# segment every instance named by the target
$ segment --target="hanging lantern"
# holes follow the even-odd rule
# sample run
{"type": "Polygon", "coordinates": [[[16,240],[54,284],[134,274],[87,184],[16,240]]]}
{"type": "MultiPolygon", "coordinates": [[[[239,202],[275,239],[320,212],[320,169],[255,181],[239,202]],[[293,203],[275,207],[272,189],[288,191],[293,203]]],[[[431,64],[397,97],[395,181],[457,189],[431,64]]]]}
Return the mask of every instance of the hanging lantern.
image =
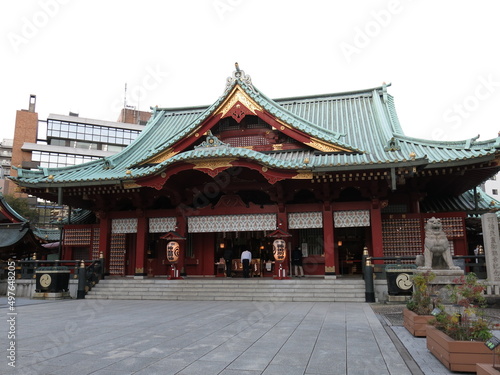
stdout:
{"type": "Polygon", "coordinates": [[[276,262],[281,263],[286,259],[286,242],[282,239],[275,239],[273,243],[273,254],[276,261],[276,262]]]}
{"type": "Polygon", "coordinates": [[[166,251],[167,260],[171,263],[175,263],[178,261],[179,257],[180,250],[179,243],[174,241],[170,241],[167,245],[167,253],[166,251]]]}

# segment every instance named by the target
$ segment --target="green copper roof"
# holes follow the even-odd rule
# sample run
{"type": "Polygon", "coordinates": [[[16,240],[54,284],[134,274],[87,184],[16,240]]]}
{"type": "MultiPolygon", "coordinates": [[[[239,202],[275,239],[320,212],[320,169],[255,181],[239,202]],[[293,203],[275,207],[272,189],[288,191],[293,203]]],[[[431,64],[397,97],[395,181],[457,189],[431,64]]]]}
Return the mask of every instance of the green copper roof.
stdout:
{"type": "Polygon", "coordinates": [[[2,208],[0,211],[0,222],[14,222],[12,221],[11,221],[9,216],[10,216],[19,222],[28,222],[29,220],[25,218],[15,211],[8,203],[3,194],[4,193],[0,193],[0,207],[2,208]]]}
{"type": "Polygon", "coordinates": [[[233,157],[251,160],[273,168],[320,172],[353,169],[363,169],[418,165],[423,167],[492,160],[497,155],[500,144],[500,138],[479,142],[475,139],[449,142],[424,140],[405,136],[396,114],[393,97],[387,93],[387,85],[375,88],[352,92],[271,100],[254,87],[245,74],[231,77],[223,94],[210,106],[184,108],[154,108],[152,116],[142,133],[122,152],[107,158],[79,165],[61,168],[45,168],[41,170],[18,170],[18,177],[12,177],[22,186],[53,186],[104,185],[117,183],[159,173],[172,163],[207,158],[222,158],[233,157]],[[145,162],[168,149],[177,142],[191,134],[218,109],[236,85],[267,112],[296,129],[320,140],[343,147],[351,152],[324,153],[306,147],[301,151],[278,151],[260,152],[238,147],[216,147],[191,149],[180,153],[158,164],[149,164],[145,162]]]}
{"type": "Polygon", "coordinates": [[[487,194],[482,190],[478,188],[469,190],[458,196],[453,196],[449,195],[429,198],[424,199],[421,204],[421,208],[422,212],[456,212],[463,211],[467,213],[469,217],[476,217],[488,212],[500,212],[500,202],[487,194]]]}

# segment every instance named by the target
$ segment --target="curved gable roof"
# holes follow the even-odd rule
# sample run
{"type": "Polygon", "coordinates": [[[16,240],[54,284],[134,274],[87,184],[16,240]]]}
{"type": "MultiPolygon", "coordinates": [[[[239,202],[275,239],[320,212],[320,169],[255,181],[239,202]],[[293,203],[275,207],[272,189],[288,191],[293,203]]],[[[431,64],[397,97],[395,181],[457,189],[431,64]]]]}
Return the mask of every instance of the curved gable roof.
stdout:
{"type": "Polygon", "coordinates": [[[4,195],[0,192],[0,222],[15,223],[24,223],[29,221],[25,218],[16,212],[7,202],[4,195]]]}
{"type": "Polygon", "coordinates": [[[285,169],[306,169],[313,172],[338,169],[392,166],[402,163],[425,165],[429,163],[440,163],[495,156],[500,145],[499,138],[482,142],[471,140],[456,142],[440,142],[418,139],[405,136],[396,114],[393,97],[387,93],[387,85],[365,90],[332,94],[271,100],[255,88],[246,74],[238,70],[229,78],[225,93],[210,106],[182,108],[154,108],[152,116],[142,133],[127,147],[119,153],[106,158],[75,166],[37,170],[18,170],[18,177],[11,178],[21,185],[55,186],[59,183],[68,185],[89,184],[114,184],[158,173],[173,163],[207,157],[220,158],[229,156],[249,159],[268,166],[285,169]],[[250,101],[248,106],[254,106],[251,110],[265,112],[272,116],[283,129],[310,136],[311,142],[305,144],[318,151],[293,151],[261,152],[235,147],[213,148],[209,150],[175,147],[187,139],[196,137],[208,130],[207,121],[220,119],[229,105],[237,99],[250,101]],[[307,158],[309,162],[305,166],[303,161],[307,158]],[[335,152],[335,147],[343,152],[335,152]]]}

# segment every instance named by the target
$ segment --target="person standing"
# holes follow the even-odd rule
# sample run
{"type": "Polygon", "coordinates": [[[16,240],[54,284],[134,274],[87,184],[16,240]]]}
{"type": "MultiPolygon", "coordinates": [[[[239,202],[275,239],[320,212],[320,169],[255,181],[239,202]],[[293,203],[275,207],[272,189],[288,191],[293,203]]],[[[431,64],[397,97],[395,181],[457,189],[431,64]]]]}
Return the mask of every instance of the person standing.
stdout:
{"type": "Polygon", "coordinates": [[[233,250],[232,247],[229,246],[225,248],[225,250],[223,256],[225,263],[225,267],[226,277],[231,277],[232,267],[233,250]]]}
{"type": "Polygon", "coordinates": [[[243,277],[245,278],[249,278],[250,276],[250,263],[252,259],[252,253],[248,250],[244,250],[241,255],[241,260],[243,267],[243,277]]]}
{"type": "Polygon", "coordinates": [[[474,250],[474,255],[476,256],[475,261],[477,263],[478,263],[478,259],[477,257],[480,253],[480,245],[477,245],[475,249],[474,250]]]}
{"type": "Polygon", "coordinates": [[[302,262],[303,255],[300,247],[296,247],[292,252],[292,264],[294,273],[296,277],[299,277],[299,270],[300,272],[300,277],[304,277],[304,274],[302,262]]]}

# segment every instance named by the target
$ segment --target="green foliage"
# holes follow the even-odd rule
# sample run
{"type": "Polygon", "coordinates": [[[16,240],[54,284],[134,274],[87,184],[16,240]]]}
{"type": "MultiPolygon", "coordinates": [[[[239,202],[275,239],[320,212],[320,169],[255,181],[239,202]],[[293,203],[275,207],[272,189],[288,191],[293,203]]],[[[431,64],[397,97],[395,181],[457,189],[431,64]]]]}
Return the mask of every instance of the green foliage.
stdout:
{"type": "Polygon", "coordinates": [[[32,209],[29,207],[27,199],[23,198],[18,198],[11,194],[6,194],[8,195],[4,195],[5,200],[14,211],[24,218],[33,221],[38,217],[37,211],[32,209]]]}
{"type": "Polygon", "coordinates": [[[451,293],[450,298],[455,305],[449,309],[459,311],[447,312],[444,306],[440,306],[441,311],[431,323],[450,337],[456,340],[467,341],[485,341],[492,337],[492,325],[490,321],[485,318],[484,309],[486,302],[484,295],[485,286],[478,282],[477,276],[473,272],[466,275],[454,280],[455,285],[448,287],[451,293]]]}
{"type": "Polygon", "coordinates": [[[413,293],[411,297],[407,302],[406,307],[410,310],[419,315],[429,315],[433,308],[432,291],[428,284],[435,278],[435,274],[429,271],[415,274],[412,277],[414,288],[413,293]]]}
{"type": "Polygon", "coordinates": [[[453,303],[465,307],[463,308],[478,307],[486,307],[486,300],[484,293],[486,287],[482,284],[478,282],[478,277],[472,272],[466,276],[462,276],[453,282],[457,284],[453,286],[448,286],[451,293],[450,298],[453,303]]]}
{"type": "Polygon", "coordinates": [[[452,314],[442,311],[437,315],[435,320],[431,322],[434,326],[445,333],[454,340],[467,341],[486,341],[492,337],[491,329],[492,325],[488,320],[478,316],[471,311],[466,312],[462,314],[460,313],[452,313],[452,314]]]}

